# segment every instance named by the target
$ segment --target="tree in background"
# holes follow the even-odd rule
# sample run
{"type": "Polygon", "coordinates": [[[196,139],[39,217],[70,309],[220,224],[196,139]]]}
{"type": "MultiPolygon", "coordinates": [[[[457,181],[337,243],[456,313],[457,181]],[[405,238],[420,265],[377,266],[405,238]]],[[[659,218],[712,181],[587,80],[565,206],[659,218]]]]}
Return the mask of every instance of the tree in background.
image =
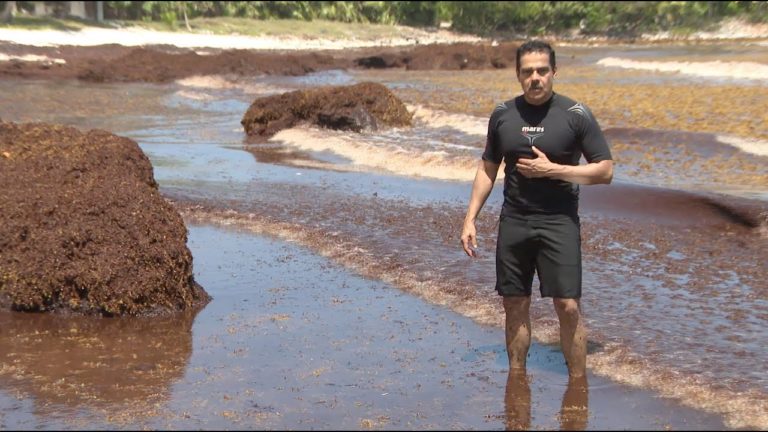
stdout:
{"type": "MultiPolygon", "coordinates": [[[[435,27],[442,21],[451,22],[453,30],[480,35],[530,35],[578,31],[583,34],[621,35],[630,36],[645,32],[674,29],[693,30],[705,29],[728,17],[739,17],[754,22],[768,22],[768,2],[760,1],[519,1],[512,2],[473,1],[106,1],[104,11],[105,19],[162,21],[176,27],[182,19],[188,30],[192,28],[190,21],[196,18],[235,17],[265,20],[274,19],[325,20],[351,23],[400,24],[421,27],[435,27]]],[[[14,6],[24,10],[34,10],[33,2],[7,2],[0,2],[3,20],[11,20],[14,6]]],[[[66,10],[66,2],[44,2],[54,10],[66,10]]]]}
{"type": "Polygon", "coordinates": [[[508,2],[478,1],[474,2],[449,1],[440,3],[441,13],[453,22],[453,28],[460,31],[486,35],[499,33],[528,34],[556,33],[577,29],[583,33],[614,35],[634,35],[645,32],[679,28],[697,30],[715,24],[724,18],[738,16],[754,22],[768,22],[768,2],[760,1],[587,1],[530,1],[508,2]]]}
{"type": "Polygon", "coordinates": [[[0,21],[7,23],[11,22],[16,11],[16,1],[6,1],[2,8],[2,12],[0,12],[0,21]]]}

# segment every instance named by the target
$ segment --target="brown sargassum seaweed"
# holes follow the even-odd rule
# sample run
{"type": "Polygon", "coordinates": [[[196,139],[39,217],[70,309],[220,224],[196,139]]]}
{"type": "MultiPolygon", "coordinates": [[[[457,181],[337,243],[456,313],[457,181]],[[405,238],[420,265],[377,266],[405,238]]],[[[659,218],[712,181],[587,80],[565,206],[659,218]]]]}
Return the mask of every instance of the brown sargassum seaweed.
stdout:
{"type": "Polygon", "coordinates": [[[143,315],[182,310],[206,303],[211,297],[193,280],[192,257],[186,245],[187,231],[180,214],[161,196],[153,176],[152,166],[135,141],[100,130],[82,132],[72,127],[39,123],[22,124],[0,123],[0,243],[0,308],[24,311],[71,311],[84,314],[121,315],[143,315]]]}

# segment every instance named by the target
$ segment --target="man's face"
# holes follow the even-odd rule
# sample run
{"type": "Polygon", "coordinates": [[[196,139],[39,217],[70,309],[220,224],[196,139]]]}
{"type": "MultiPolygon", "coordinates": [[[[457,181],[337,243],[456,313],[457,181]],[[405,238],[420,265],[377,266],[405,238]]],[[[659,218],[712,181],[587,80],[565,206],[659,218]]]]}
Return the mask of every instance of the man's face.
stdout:
{"type": "Polygon", "coordinates": [[[520,61],[520,70],[516,73],[524,93],[524,97],[528,103],[535,105],[540,105],[547,101],[551,96],[553,92],[553,81],[556,71],[552,69],[549,63],[549,55],[545,52],[530,52],[521,56],[520,61]]]}

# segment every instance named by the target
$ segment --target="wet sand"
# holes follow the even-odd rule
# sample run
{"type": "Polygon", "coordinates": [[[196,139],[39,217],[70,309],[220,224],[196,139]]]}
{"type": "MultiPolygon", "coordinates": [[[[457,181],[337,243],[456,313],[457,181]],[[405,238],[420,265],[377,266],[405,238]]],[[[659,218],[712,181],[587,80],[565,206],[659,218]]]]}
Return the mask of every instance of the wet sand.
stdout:
{"type": "Polygon", "coordinates": [[[507,429],[636,429],[719,430],[725,426],[717,416],[700,413],[645,391],[628,388],[590,374],[588,393],[577,383],[568,384],[567,371],[557,345],[532,345],[527,381],[508,380],[502,328],[478,325],[469,319],[409,295],[388,284],[360,277],[298,245],[238,229],[190,222],[189,246],[195,258],[195,276],[215,299],[193,319],[157,322],[137,319],[119,320],[47,317],[46,321],[2,312],[3,329],[13,328],[13,336],[5,334],[2,340],[17,348],[4,350],[0,362],[0,426],[4,429],[336,429],[507,429]],[[62,338],[75,342],[65,349],[62,338]]]}

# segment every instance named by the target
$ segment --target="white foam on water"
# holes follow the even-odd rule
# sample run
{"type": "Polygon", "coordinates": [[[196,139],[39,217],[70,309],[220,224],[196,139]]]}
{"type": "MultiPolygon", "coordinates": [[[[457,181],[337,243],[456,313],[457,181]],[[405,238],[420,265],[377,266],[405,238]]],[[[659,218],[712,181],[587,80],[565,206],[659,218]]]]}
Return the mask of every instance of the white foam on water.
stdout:
{"type": "Polygon", "coordinates": [[[279,142],[298,150],[313,152],[329,152],[349,160],[349,164],[339,164],[334,168],[355,171],[372,171],[385,172],[407,176],[432,178],[446,180],[472,181],[477,167],[477,160],[468,158],[464,159],[450,158],[445,151],[426,151],[406,148],[393,143],[387,143],[379,141],[367,141],[364,134],[354,134],[300,126],[294,128],[282,130],[271,138],[270,142],[279,142]]]}
{"type": "Polygon", "coordinates": [[[0,53],[0,61],[8,61],[15,60],[29,62],[39,62],[59,64],[64,64],[67,62],[63,59],[57,58],[52,58],[45,56],[38,55],[28,54],[22,56],[10,55],[0,53]]]}
{"type": "Polygon", "coordinates": [[[185,90],[180,90],[175,93],[176,96],[183,97],[189,99],[201,101],[208,101],[216,99],[214,96],[205,93],[185,90]]]}
{"type": "Polygon", "coordinates": [[[269,95],[287,92],[292,90],[257,82],[257,78],[244,82],[240,79],[233,80],[221,75],[196,75],[178,80],[175,83],[182,86],[196,88],[219,89],[236,89],[248,94],[269,95]]]}
{"type": "Polygon", "coordinates": [[[219,75],[196,75],[188,77],[182,79],[176,80],[176,84],[188,87],[220,89],[234,88],[238,87],[232,82],[231,82],[224,77],[219,75]]]}
{"type": "Polygon", "coordinates": [[[427,126],[436,128],[441,127],[450,127],[458,130],[466,134],[485,136],[487,132],[488,119],[464,114],[450,113],[438,110],[429,109],[421,105],[408,105],[406,109],[414,114],[414,119],[425,123],[427,126]]]}
{"type": "Polygon", "coordinates": [[[768,65],[754,62],[725,62],[721,61],[699,62],[664,61],[638,61],[630,59],[611,57],[607,57],[597,61],[598,65],[610,67],[667,72],[674,72],[692,76],[743,79],[768,80],[768,65]]]}
{"type": "Polygon", "coordinates": [[[733,146],[745,152],[761,156],[768,156],[768,141],[756,139],[750,139],[723,135],[719,135],[716,137],[719,142],[733,146]]]}
{"type": "Polygon", "coordinates": [[[463,145],[459,144],[455,144],[443,142],[436,142],[432,142],[435,146],[439,147],[443,147],[461,150],[477,150],[477,148],[473,146],[463,145]]]}

